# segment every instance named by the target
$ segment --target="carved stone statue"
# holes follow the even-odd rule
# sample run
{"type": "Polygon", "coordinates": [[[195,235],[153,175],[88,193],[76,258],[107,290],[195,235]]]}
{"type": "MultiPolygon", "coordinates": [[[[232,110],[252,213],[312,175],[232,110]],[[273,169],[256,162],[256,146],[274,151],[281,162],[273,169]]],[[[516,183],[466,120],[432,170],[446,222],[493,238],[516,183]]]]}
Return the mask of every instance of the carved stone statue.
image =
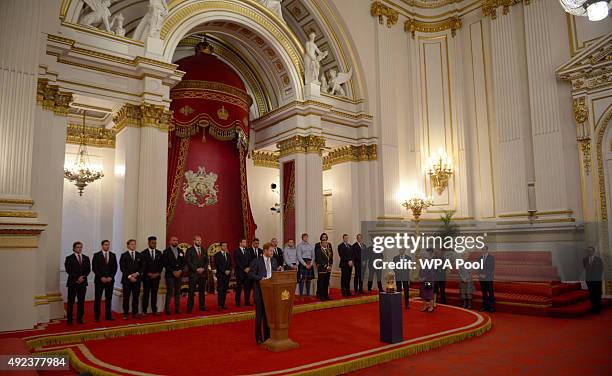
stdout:
{"type": "Polygon", "coordinates": [[[283,0],[258,0],[259,4],[260,3],[277,15],[281,20],[284,20],[282,14],[282,10],[281,1],[283,0]]]}
{"type": "Polygon", "coordinates": [[[93,27],[93,24],[97,24],[102,23],[104,27],[107,32],[112,32],[109,20],[111,13],[109,9],[111,5],[111,0],[83,0],[84,3],[89,7],[91,11],[85,14],[80,18],[79,23],[86,26],[93,27]]]}
{"type": "Polygon", "coordinates": [[[321,87],[320,91],[324,93],[328,93],[329,91],[329,84],[328,86],[326,75],[324,71],[321,75],[320,82],[321,80],[321,87]]]}
{"type": "Polygon", "coordinates": [[[145,41],[147,37],[152,37],[159,38],[164,19],[168,13],[168,9],[166,0],[149,0],[149,4],[147,13],[143,17],[134,31],[133,38],[138,40],[145,41]]]}
{"type": "Polygon", "coordinates": [[[305,65],[305,84],[313,84],[320,85],[319,78],[320,67],[320,63],[327,55],[329,51],[321,51],[314,42],[316,35],[313,31],[309,35],[309,41],[306,42],[305,49],[304,59],[305,65]]]}
{"type": "Polygon", "coordinates": [[[114,27],[113,32],[114,30],[115,35],[123,37],[125,36],[125,30],[123,26],[124,18],[124,16],[120,13],[116,15],[111,19],[110,27],[112,28],[114,27]],[[117,23],[116,27],[115,23],[117,23]]]}
{"type": "Polygon", "coordinates": [[[329,73],[330,73],[330,82],[329,86],[330,86],[329,94],[334,95],[342,96],[346,96],[345,89],[341,86],[350,80],[352,76],[352,68],[350,68],[348,72],[343,72],[337,73],[335,69],[331,69],[329,73]]]}

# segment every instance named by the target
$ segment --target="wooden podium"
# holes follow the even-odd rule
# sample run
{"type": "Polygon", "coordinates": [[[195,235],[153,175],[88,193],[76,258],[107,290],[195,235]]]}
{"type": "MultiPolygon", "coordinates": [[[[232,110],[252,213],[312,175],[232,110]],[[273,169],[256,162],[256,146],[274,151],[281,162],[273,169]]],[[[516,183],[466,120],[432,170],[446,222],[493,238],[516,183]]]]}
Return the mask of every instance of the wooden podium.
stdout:
{"type": "Polygon", "coordinates": [[[299,344],[291,340],[288,336],[288,330],[291,318],[295,292],[296,278],[296,271],[274,271],[270,279],[260,281],[260,285],[263,297],[267,319],[270,330],[270,338],[261,345],[273,352],[278,352],[298,348],[299,344]]]}

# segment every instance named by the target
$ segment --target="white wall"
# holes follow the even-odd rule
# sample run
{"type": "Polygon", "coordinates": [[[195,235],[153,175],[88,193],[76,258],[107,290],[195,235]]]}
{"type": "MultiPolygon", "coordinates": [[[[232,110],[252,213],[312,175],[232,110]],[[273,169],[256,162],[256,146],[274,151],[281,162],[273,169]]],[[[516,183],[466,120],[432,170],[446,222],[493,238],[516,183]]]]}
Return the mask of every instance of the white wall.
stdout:
{"type": "MultiPolygon", "coordinates": [[[[83,253],[92,258],[93,253],[100,249],[100,242],[105,239],[112,240],[113,224],[113,197],[114,175],[114,149],[89,147],[90,163],[96,166],[102,166],[104,178],[89,185],[84,190],[83,196],[79,196],[76,187],[70,182],[64,179],[62,237],[61,238],[61,256],[59,261],[60,283],[60,291],[66,300],[66,280],[67,276],[64,269],[64,258],[72,253],[72,245],[74,241],[80,241],[84,244],[83,253]]],[[[71,164],[74,160],[78,145],[66,145],[66,165],[71,164]]],[[[122,252],[123,244],[111,244],[111,250],[118,254],[122,252]]],[[[93,286],[88,288],[87,299],[93,299],[93,286]]],[[[89,283],[93,284],[93,272],[89,277],[89,283]]]]}
{"type": "Polygon", "coordinates": [[[280,195],[279,170],[272,168],[255,166],[252,159],[247,159],[247,182],[251,208],[257,228],[255,235],[259,238],[261,242],[269,241],[273,237],[281,238],[280,228],[280,214],[270,210],[276,203],[280,203],[280,195]],[[273,192],[270,186],[274,182],[277,186],[276,192],[273,192]]]}

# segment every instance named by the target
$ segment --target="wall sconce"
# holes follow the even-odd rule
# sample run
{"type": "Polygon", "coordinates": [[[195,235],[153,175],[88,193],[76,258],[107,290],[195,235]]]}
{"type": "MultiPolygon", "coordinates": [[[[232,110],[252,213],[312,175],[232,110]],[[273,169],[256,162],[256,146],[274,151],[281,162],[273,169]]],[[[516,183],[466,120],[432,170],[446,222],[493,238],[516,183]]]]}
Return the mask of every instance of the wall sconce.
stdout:
{"type": "Polygon", "coordinates": [[[447,155],[443,149],[438,149],[438,153],[431,154],[427,162],[427,174],[429,175],[431,183],[438,195],[441,195],[447,187],[450,176],[453,174],[451,158],[447,155]]]}

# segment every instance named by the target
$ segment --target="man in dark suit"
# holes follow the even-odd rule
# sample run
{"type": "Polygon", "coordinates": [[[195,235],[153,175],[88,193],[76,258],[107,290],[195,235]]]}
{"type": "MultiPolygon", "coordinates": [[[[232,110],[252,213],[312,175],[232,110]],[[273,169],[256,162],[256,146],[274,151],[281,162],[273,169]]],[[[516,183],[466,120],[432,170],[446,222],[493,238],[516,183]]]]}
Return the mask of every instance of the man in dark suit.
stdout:
{"type": "Polygon", "coordinates": [[[95,287],[94,313],[95,321],[100,322],[100,308],[102,295],[104,292],[105,300],[105,319],[109,321],[113,321],[111,310],[111,306],[114,284],[114,278],[118,269],[118,265],[116,255],[110,251],[110,240],[103,240],[101,243],[101,250],[93,255],[92,264],[92,268],[95,275],[94,281],[95,287]]]}
{"type": "Polygon", "coordinates": [[[83,325],[84,306],[86,291],[88,283],[87,277],[91,269],[90,261],[88,257],[82,254],[83,244],[79,241],[75,241],[72,248],[73,253],[65,258],[65,270],[68,275],[66,287],[68,288],[67,317],[67,324],[72,326],[73,318],[73,308],[76,297],[77,303],[77,322],[83,325]]]}
{"type": "Polygon", "coordinates": [[[340,259],[339,265],[341,270],[341,286],[342,296],[352,296],[352,293],[350,291],[350,284],[351,276],[353,265],[353,252],[352,247],[349,243],[349,238],[347,234],[343,234],[343,242],[339,244],[337,248],[340,259]]]}
{"type": "Polygon", "coordinates": [[[495,312],[495,304],[493,284],[495,264],[495,257],[488,252],[488,246],[485,245],[483,249],[483,253],[481,257],[483,264],[483,268],[479,274],[479,280],[481,288],[483,304],[481,310],[484,311],[495,312]]]}
{"type": "Polygon", "coordinates": [[[180,314],[181,278],[185,264],[185,258],[182,250],[178,246],[179,242],[177,236],[172,236],[170,239],[170,245],[163,253],[163,264],[165,269],[166,289],[166,294],[165,298],[164,311],[166,315],[170,315],[170,302],[174,296],[174,305],[176,314],[180,314]]]}
{"type": "Polygon", "coordinates": [[[247,239],[241,239],[238,248],[234,251],[235,263],[236,264],[235,271],[236,280],[235,301],[237,307],[241,307],[240,301],[242,292],[244,289],[244,300],[245,306],[250,306],[250,296],[252,281],[247,277],[250,269],[250,263],[251,259],[250,250],[246,248],[247,243],[247,239]]]}
{"type": "Polygon", "coordinates": [[[250,265],[249,278],[254,281],[254,300],[256,308],[255,331],[255,336],[257,344],[261,344],[270,337],[270,332],[267,320],[260,283],[261,280],[268,279],[272,277],[272,272],[278,269],[275,258],[273,258],[273,251],[270,243],[266,243],[263,250],[262,257],[258,257],[252,260],[250,265]],[[263,328],[263,336],[262,333],[262,326],[263,328]]]}
{"type": "Polygon", "coordinates": [[[354,288],[355,294],[364,294],[363,287],[364,267],[363,263],[365,259],[366,247],[364,243],[362,234],[356,234],[357,241],[352,245],[353,259],[353,265],[355,269],[354,284],[354,288]]]}
{"type": "Polygon", "coordinates": [[[231,277],[232,265],[231,255],[228,252],[228,244],[225,242],[221,242],[221,250],[216,253],[214,257],[214,260],[217,278],[218,292],[217,290],[218,298],[218,310],[227,309],[225,305],[227,291],[229,287],[229,282],[231,277]]]}
{"type": "Polygon", "coordinates": [[[591,303],[591,313],[600,313],[601,309],[602,283],[603,263],[601,258],[596,255],[596,251],[594,247],[587,247],[587,256],[584,257],[582,261],[585,272],[585,278],[589,294],[589,299],[591,303]]]}
{"type": "Polygon", "coordinates": [[[373,252],[373,245],[366,247],[366,251],[368,268],[368,283],[367,281],[368,294],[371,294],[373,285],[374,277],[376,277],[378,290],[379,293],[383,291],[382,282],[382,270],[373,267],[377,260],[383,260],[383,252],[373,252]]]}
{"type": "MultiPolygon", "coordinates": [[[[398,292],[403,292],[405,306],[405,310],[409,308],[409,297],[410,277],[410,273],[409,269],[400,269],[396,268],[395,273],[396,287],[398,292]]],[[[401,247],[399,250],[399,254],[393,258],[393,262],[397,265],[406,265],[407,268],[406,262],[410,260],[411,258],[405,254],[405,248],[401,247]]]]}
{"type": "Polygon", "coordinates": [[[258,238],[254,238],[251,246],[249,249],[249,251],[251,255],[251,261],[256,258],[261,256],[263,254],[263,250],[260,248],[259,247],[259,242],[260,242],[258,238]]]}
{"type": "Polygon", "coordinates": [[[283,251],[281,247],[278,247],[278,242],[277,238],[272,238],[270,242],[272,246],[273,252],[273,257],[276,259],[277,265],[281,266],[284,265],[284,260],[283,251]]]}
{"type": "Polygon", "coordinates": [[[127,321],[130,307],[130,296],[132,299],[132,314],[134,318],[139,318],[139,299],[141,287],[141,282],[143,270],[143,266],[142,257],[140,253],[136,251],[136,242],[133,238],[127,241],[127,246],[128,250],[123,253],[120,258],[120,268],[122,273],[123,299],[123,319],[127,321]]]}
{"type": "Polygon", "coordinates": [[[156,242],[157,240],[155,236],[148,236],[148,248],[140,252],[143,260],[143,293],[142,310],[143,316],[147,315],[150,298],[151,304],[151,311],[155,317],[158,315],[157,304],[157,298],[163,265],[162,252],[156,248],[156,242]]]}
{"type": "Polygon", "coordinates": [[[202,311],[207,311],[205,304],[205,292],[207,277],[207,271],[209,263],[207,252],[201,247],[202,241],[201,236],[195,235],[193,241],[193,246],[188,249],[186,257],[186,261],[189,268],[189,288],[187,308],[187,312],[191,313],[193,308],[195,297],[196,286],[198,290],[199,310],[202,311]]]}

